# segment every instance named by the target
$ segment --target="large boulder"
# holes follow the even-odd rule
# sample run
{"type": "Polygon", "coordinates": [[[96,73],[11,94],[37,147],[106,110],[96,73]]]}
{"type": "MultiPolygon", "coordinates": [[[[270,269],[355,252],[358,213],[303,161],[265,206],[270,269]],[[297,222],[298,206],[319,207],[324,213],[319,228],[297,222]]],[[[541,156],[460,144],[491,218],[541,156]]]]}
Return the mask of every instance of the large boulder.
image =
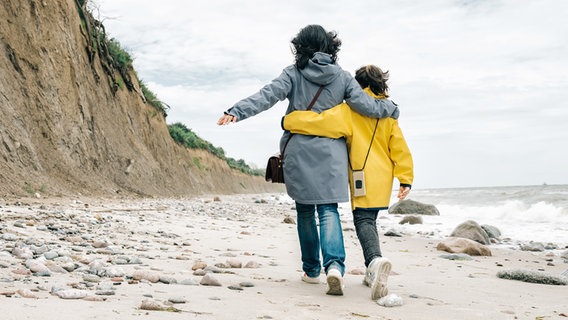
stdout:
{"type": "Polygon", "coordinates": [[[482,244],[487,245],[491,243],[490,239],[486,231],[476,222],[472,220],[469,220],[462,223],[456,227],[450,235],[451,237],[455,237],[464,238],[470,239],[482,244]]]}
{"type": "Polygon", "coordinates": [[[500,230],[497,227],[485,224],[481,225],[481,227],[485,232],[486,232],[490,239],[494,239],[498,240],[500,238],[501,234],[500,230]]]}
{"type": "Polygon", "coordinates": [[[437,250],[441,251],[445,251],[451,253],[462,253],[467,254],[471,256],[490,256],[492,255],[491,251],[488,247],[477,242],[469,239],[463,238],[450,237],[441,241],[437,246],[437,250]]]}
{"type": "Polygon", "coordinates": [[[433,215],[440,215],[438,209],[433,205],[429,204],[425,204],[417,201],[411,200],[404,200],[396,203],[389,208],[388,211],[391,214],[403,214],[401,215],[410,214],[433,215]]]}

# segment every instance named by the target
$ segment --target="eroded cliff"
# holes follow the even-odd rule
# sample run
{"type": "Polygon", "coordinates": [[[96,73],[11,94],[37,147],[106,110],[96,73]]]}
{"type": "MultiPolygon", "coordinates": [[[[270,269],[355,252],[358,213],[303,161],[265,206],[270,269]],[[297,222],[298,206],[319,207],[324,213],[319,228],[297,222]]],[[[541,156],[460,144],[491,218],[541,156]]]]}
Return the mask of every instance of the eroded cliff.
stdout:
{"type": "MultiPolygon", "coordinates": [[[[121,78],[119,70],[109,70],[93,45],[81,8],[81,1],[70,0],[50,1],[22,0],[3,0],[0,6],[0,64],[0,104],[2,112],[0,119],[0,196],[24,196],[34,194],[61,196],[78,194],[98,196],[110,196],[118,194],[163,197],[219,193],[241,193],[281,191],[283,187],[264,182],[262,178],[249,176],[229,168],[225,162],[204,151],[188,149],[177,144],[171,139],[164,116],[153,107],[145,102],[137,81],[132,81],[131,89],[121,81],[121,86],[116,82],[121,78]]],[[[136,76],[133,71],[129,71],[134,80],[136,76]]]]}

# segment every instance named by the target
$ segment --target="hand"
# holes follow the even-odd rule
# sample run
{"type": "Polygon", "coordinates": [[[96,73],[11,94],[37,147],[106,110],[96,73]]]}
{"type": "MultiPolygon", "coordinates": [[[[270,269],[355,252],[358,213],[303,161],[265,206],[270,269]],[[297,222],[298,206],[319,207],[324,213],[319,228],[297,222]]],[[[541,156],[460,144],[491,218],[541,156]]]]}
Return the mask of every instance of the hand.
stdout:
{"type": "Polygon", "coordinates": [[[409,193],[410,191],[410,187],[400,186],[399,191],[397,196],[399,200],[400,201],[405,199],[409,193]]]}
{"type": "Polygon", "coordinates": [[[223,114],[223,116],[218,120],[217,124],[220,125],[225,125],[236,122],[236,117],[229,114],[223,114]]]}

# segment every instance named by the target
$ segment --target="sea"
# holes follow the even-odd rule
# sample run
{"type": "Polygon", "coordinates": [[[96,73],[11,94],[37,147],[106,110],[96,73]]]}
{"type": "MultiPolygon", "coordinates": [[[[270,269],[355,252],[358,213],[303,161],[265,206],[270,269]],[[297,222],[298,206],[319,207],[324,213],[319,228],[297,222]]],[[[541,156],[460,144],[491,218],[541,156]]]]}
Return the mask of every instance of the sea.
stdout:
{"type": "MultiPolygon", "coordinates": [[[[403,225],[398,224],[400,218],[396,219],[385,211],[380,212],[378,223],[381,230],[394,229],[409,234],[420,234],[435,238],[443,238],[449,236],[458,224],[468,220],[476,221],[480,225],[485,224],[494,226],[500,230],[502,239],[506,239],[505,243],[519,243],[540,242],[544,244],[556,244],[560,250],[568,247],[568,185],[535,185],[528,186],[483,187],[463,188],[416,189],[411,191],[407,199],[411,199],[422,203],[434,205],[440,211],[440,216],[423,216],[423,224],[411,225],[407,224],[403,225]]],[[[342,219],[351,222],[351,209],[349,203],[341,203],[339,209],[342,219]]],[[[397,190],[392,191],[391,205],[397,202],[396,194],[397,190]]]]}

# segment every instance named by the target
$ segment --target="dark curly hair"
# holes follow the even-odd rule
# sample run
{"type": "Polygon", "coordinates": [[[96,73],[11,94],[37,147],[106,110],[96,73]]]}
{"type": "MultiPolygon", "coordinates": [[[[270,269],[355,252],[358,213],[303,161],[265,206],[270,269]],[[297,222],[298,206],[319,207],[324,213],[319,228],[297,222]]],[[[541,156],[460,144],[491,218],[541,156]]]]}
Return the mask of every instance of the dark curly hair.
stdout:
{"type": "Polygon", "coordinates": [[[330,54],[334,64],[337,60],[337,54],[340,50],[341,42],[335,31],[327,32],[321,25],[308,25],[300,30],[296,37],[291,40],[291,44],[293,45],[292,51],[295,56],[295,65],[300,69],[305,68],[309,60],[313,57],[316,52],[321,52],[330,54]]]}
{"type": "Polygon", "coordinates": [[[362,88],[370,87],[372,92],[378,95],[383,94],[388,98],[388,87],[387,83],[389,76],[389,71],[384,72],[378,67],[374,65],[368,65],[358,69],[355,74],[355,78],[362,88]]]}

